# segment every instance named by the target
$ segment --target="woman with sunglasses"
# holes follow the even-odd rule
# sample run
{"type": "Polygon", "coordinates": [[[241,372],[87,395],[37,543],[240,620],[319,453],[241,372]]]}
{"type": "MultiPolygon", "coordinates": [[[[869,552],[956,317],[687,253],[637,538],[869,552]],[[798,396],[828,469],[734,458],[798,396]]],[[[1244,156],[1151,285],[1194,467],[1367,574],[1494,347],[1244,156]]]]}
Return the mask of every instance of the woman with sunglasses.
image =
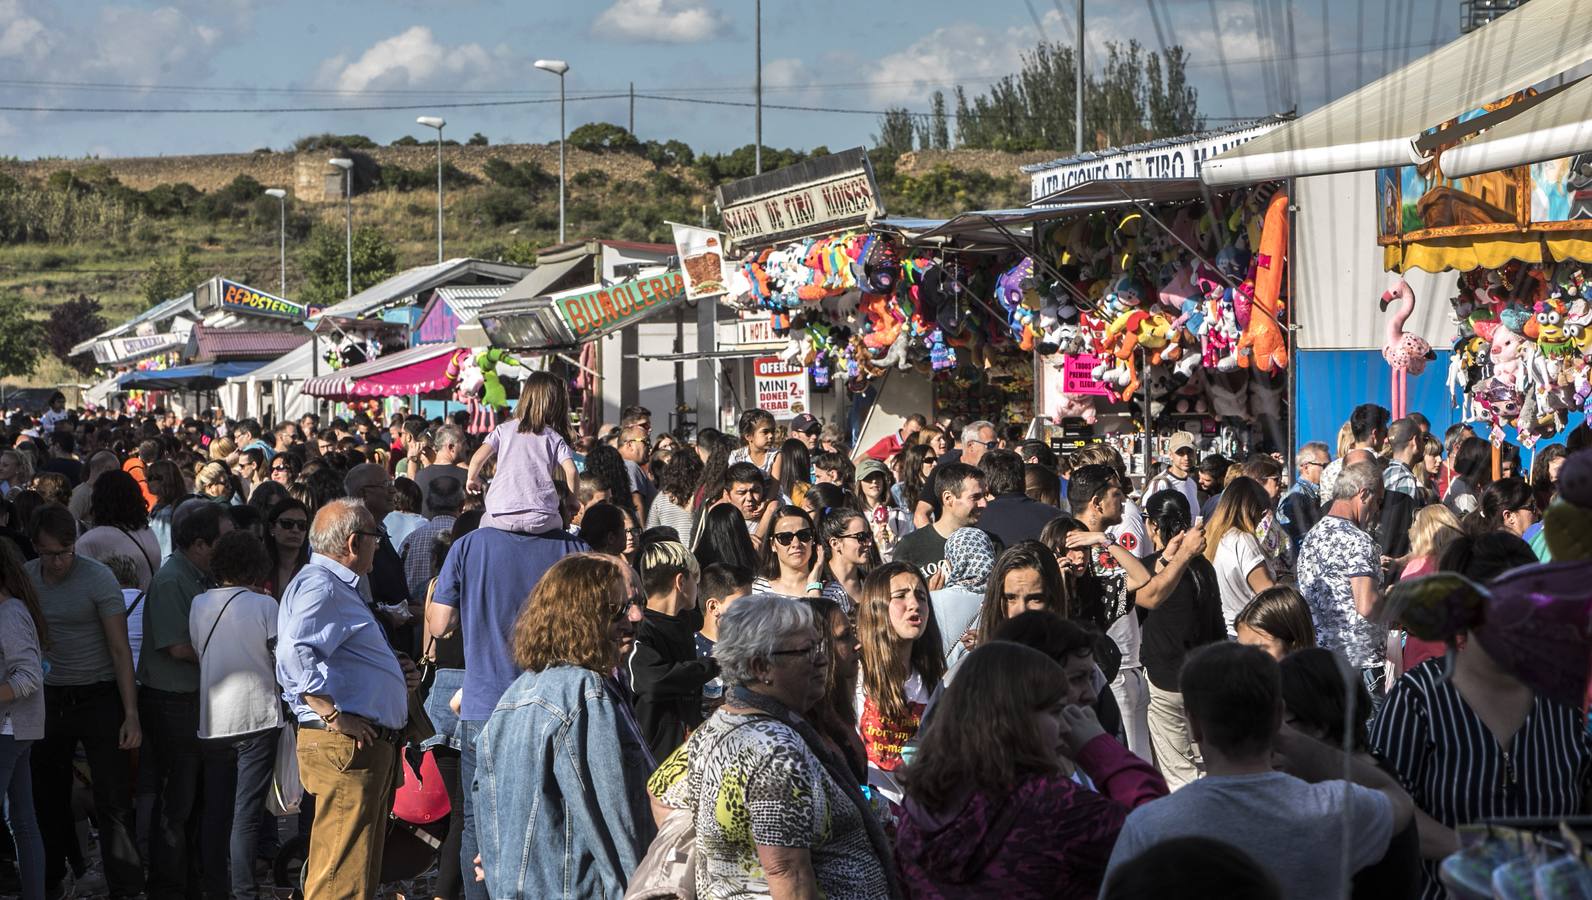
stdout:
{"type": "Polygon", "coordinates": [[[270,562],[270,573],[262,588],[280,601],[284,589],[303,566],[308,562],[310,554],[307,537],[311,517],[308,507],[298,499],[288,498],[277,503],[269,512],[266,519],[268,536],[266,546],[270,562]]]}
{"type": "Polygon", "coordinates": [[[834,602],[849,615],[854,614],[862,594],[866,570],[878,563],[873,534],[864,516],[850,508],[840,507],[821,517],[819,531],[822,542],[829,550],[822,573],[825,581],[820,594],[834,602]]]}
{"type": "Polygon", "coordinates": [[[903,794],[893,775],[904,763],[902,751],[915,736],[932,691],[946,673],[941,638],[933,615],[928,586],[915,568],[908,563],[894,562],[876,568],[866,579],[858,615],[859,640],[862,647],[862,677],[858,689],[859,726],[868,758],[870,787],[897,805],[903,794]]]}
{"type": "Polygon", "coordinates": [[[1475,535],[1497,532],[1505,532],[1522,538],[1539,519],[1532,489],[1523,479],[1516,477],[1499,479],[1487,485],[1479,494],[1477,508],[1463,519],[1466,529],[1475,535]]]}
{"type": "Polygon", "coordinates": [[[783,506],[776,515],[770,541],[762,547],[758,578],[754,580],[753,591],[757,593],[773,593],[793,597],[820,596],[824,588],[825,562],[818,543],[817,533],[807,512],[795,506],[783,506]]]}
{"type": "Polygon", "coordinates": [[[290,451],[276,454],[270,464],[270,481],[286,486],[292,483],[296,478],[302,466],[300,457],[290,451]]]}
{"type": "Polygon", "coordinates": [[[176,464],[169,460],[161,459],[147,465],[145,479],[147,489],[154,495],[155,501],[149,516],[149,528],[155,535],[160,548],[160,558],[162,563],[172,554],[171,521],[174,510],[189,494],[183,477],[176,464]]]}

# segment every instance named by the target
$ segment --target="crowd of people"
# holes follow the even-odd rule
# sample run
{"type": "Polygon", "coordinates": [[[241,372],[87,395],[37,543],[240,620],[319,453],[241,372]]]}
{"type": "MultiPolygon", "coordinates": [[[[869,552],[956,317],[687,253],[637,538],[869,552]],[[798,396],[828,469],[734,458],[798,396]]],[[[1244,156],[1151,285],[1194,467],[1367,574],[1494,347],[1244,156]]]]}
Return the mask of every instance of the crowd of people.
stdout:
{"type": "Polygon", "coordinates": [[[564,382],[534,372],[504,422],[478,436],[466,417],[303,418],[265,428],[255,420],[70,411],[11,417],[0,461],[0,769],[9,842],[0,888],[26,897],[257,897],[268,893],[269,861],[295,836],[309,848],[300,875],[306,898],[378,897],[396,787],[419,778],[441,779],[449,807],[426,890],[435,898],[770,897],[1444,897],[1436,863],[1458,849],[1456,827],[1504,816],[1563,817],[1587,811],[1592,755],[1583,709],[1540,695],[1498,661],[1513,624],[1490,621],[1451,648],[1406,634],[1379,609],[1395,581],[1446,571],[1479,581],[1549,558],[1540,520],[1586,430],[1536,453],[1529,473],[1462,426],[1436,438],[1419,415],[1395,421],[1378,405],[1357,407],[1337,443],[1300,446],[1291,474],[1274,454],[1229,461],[1180,432],[1141,490],[1109,443],[1061,454],[1017,428],[909,416],[895,433],[861,449],[808,414],[786,423],[749,409],[731,434],[704,427],[692,440],[658,431],[643,407],[585,439],[574,434],[564,382]]]}

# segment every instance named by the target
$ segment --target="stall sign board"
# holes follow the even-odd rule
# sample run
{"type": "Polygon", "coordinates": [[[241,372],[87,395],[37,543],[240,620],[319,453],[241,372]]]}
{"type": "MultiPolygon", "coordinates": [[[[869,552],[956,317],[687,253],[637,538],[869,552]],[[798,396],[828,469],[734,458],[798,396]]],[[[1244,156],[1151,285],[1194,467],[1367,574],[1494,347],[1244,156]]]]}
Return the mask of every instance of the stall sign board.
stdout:
{"type": "Polygon", "coordinates": [[[1038,200],[1063,189],[1091,181],[1135,179],[1180,179],[1197,178],[1199,167],[1204,161],[1261,136],[1278,127],[1282,122],[1269,122],[1251,128],[1205,136],[1181,142],[1155,142],[1156,146],[1129,150],[1061,164],[1035,171],[1031,176],[1031,199],[1038,200]]]}
{"type": "Polygon", "coordinates": [[[578,343],[608,334],[635,323],[664,308],[681,302],[685,296],[685,286],[682,271],[674,269],[656,275],[644,276],[605,287],[592,288],[553,299],[554,306],[578,343]]]}
{"type": "Polygon", "coordinates": [[[109,339],[96,341],[92,348],[96,363],[103,365],[110,364],[166,350],[179,348],[188,342],[189,332],[185,330],[159,334],[109,339]]]}
{"type": "Polygon", "coordinates": [[[1063,373],[1063,392],[1068,394],[1098,396],[1110,396],[1111,392],[1108,387],[1093,377],[1093,372],[1100,362],[1097,356],[1086,354],[1079,354],[1065,357],[1063,373]]]}
{"type": "Polygon", "coordinates": [[[222,279],[221,282],[220,305],[225,308],[236,309],[250,314],[299,320],[305,319],[309,313],[306,307],[300,304],[268,294],[248,286],[222,279]]]}
{"type": "Polygon", "coordinates": [[[836,231],[884,216],[884,204],[866,153],[862,148],[856,148],[725,184],[716,190],[725,233],[738,251],[767,246],[786,240],[836,231]]]}
{"type": "Polygon", "coordinates": [[[416,330],[413,342],[418,344],[450,342],[456,339],[460,321],[459,317],[448,302],[440,296],[436,296],[422,318],[416,330]]]}
{"type": "Polygon", "coordinates": [[[744,314],[737,320],[736,341],[736,348],[748,349],[761,347],[774,348],[783,348],[788,341],[775,334],[770,316],[765,312],[760,313],[744,314]]]}
{"type": "Polygon", "coordinates": [[[778,356],[758,357],[754,361],[754,379],[757,407],[768,412],[777,420],[788,420],[810,409],[808,376],[805,367],[792,367],[778,356]]]}

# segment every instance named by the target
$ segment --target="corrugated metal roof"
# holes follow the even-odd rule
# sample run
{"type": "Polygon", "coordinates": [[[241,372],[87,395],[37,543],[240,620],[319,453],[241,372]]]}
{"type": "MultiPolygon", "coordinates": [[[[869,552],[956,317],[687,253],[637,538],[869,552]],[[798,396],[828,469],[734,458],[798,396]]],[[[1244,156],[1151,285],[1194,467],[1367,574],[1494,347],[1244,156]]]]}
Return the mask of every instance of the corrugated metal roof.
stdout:
{"type": "Polygon", "coordinates": [[[272,359],[282,356],[310,340],[311,333],[301,330],[291,332],[220,329],[200,326],[194,330],[191,346],[195,347],[191,360],[204,362],[222,360],[251,359],[272,359]]]}
{"type": "Polygon", "coordinates": [[[473,319],[482,307],[499,299],[512,286],[507,284],[496,285],[460,286],[444,286],[436,289],[436,294],[446,302],[460,320],[464,321],[473,319]]]}
{"type": "Polygon", "coordinates": [[[315,321],[358,319],[399,304],[429,290],[457,280],[470,279],[508,283],[519,281],[532,271],[530,267],[465,258],[457,258],[440,263],[408,269],[322,311],[315,321]]]}
{"type": "Polygon", "coordinates": [[[194,293],[190,292],[179,297],[163,301],[135,316],[126,322],[105,331],[71,348],[69,355],[74,356],[90,351],[96,341],[123,336],[132,333],[138,326],[147,322],[154,323],[164,321],[182,313],[194,310],[194,293]]]}

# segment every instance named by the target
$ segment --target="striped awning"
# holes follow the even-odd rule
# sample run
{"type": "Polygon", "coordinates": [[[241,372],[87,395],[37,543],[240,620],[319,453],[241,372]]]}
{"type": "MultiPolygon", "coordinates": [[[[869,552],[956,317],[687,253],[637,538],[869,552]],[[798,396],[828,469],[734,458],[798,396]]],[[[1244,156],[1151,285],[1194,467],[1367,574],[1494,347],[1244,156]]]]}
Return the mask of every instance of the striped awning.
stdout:
{"type": "Polygon", "coordinates": [[[436,393],[450,389],[457,376],[448,372],[450,362],[459,349],[454,343],[422,345],[383,355],[375,359],[306,381],[302,391],[312,396],[334,400],[349,400],[436,393]]]}

